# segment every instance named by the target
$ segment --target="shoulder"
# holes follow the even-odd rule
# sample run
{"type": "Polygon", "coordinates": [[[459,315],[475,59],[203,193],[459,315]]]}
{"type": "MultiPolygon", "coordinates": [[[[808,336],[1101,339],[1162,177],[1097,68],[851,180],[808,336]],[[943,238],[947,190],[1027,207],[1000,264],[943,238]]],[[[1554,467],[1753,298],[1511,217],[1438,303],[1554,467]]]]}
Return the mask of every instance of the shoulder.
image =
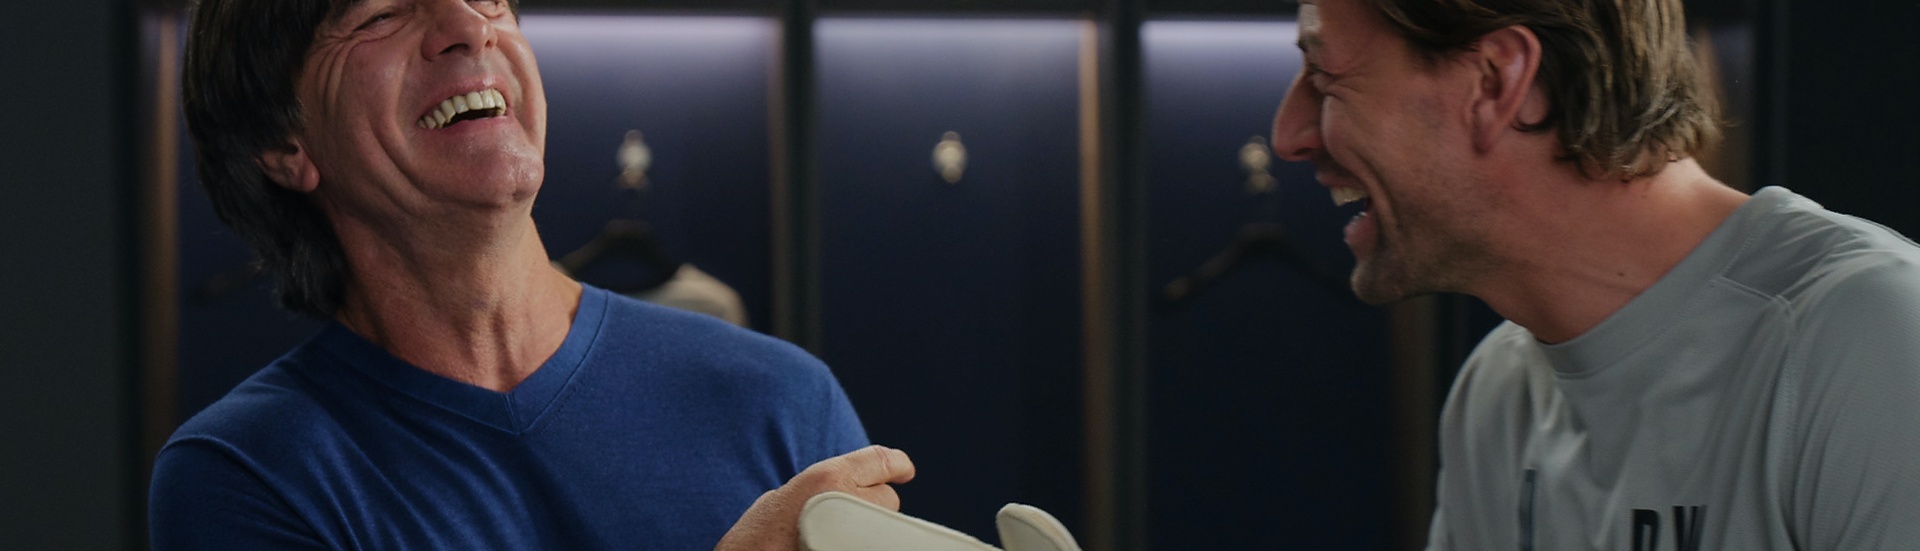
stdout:
{"type": "Polygon", "coordinates": [[[732,325],[712,317],[614,296],[609,300],[607,319],[589,357],[608,388],[630,389],[679,404],[684,412],[699,412],[709,421],[764,423],[750,430],[782,440],[779,446],[792,451],[790,475],[812,463],[867,443],[847,396],[826,365],[802,349],[784,341],[732,325]]]}
{"type": "Polygon", "coordinates": [[[1814,202],[1779,189],[1770,189],[1755,197],[1769,196],[1771,208],[1758,216],[1749,241],[1727,272],[1727,278],[1774,301],[1784,315],[1785,333],[1794,356],[1805,362],[1810,379],[1846,375],[1848,369],[1880,367],[1912,373],[1920,360],[1920,302],[1920,246],[1901,234],[1866,220],[1826,210],[1814,202]]]}
{"type": "Polygon", "coordinates": [[[1909,238],[1873,222],[1824,209],[1819,204],[1782,189],[1772,188],[1756,194],[1754,201],[1764,201],[1763,210],[1755,214],[1737,256],[1726,269],[1724,277],[1758,293],[1779,300],[1801,313],[1865,294],[1898,297],[1920,290],[1920,248],[1909,238]]]}
{"type": "MultiPolygon", "coordinates": [[[[1789,343],[1799,401],[1809,406],[1806,413],[1815,414],[1824,409],[1840,408],[1860,410],[1862,415],[1890,414],[1894,411],[1915,411],[1920,405],[1920,260],[1885,254],[1876,258],[1861,258],[1831,266],[1823,276],[1809,283],[1807,292],[1791,297],[1785,304],[1791,321],[1789,343]]],[[[1920,417],[1913,418],[1917,424],[1908,428],[1920,431],[1920,417]]]]}
{"type": "Polygon", "coordinates": [[[170,439],[166,447],[191,442],[214,444],[237,453],[268,452],[311,439],[309,432],[329,423],[329,415],[317,388],[302,373],[306,364],[322,360],[304,345],[253,374],[221,398],[183,423],[170,439]]]}
{"type": "Polygon", "coordinates": [[[630,359],[656,375],[697,380],[707,384],[726,384],[762,392],[798,389],[815,394],[837,384],[827,366],[806,351],[788,342],[725,322],[712,316],[660,306],[609,293],[606,321],[594,347],[599,358],[630,359]]]}
{"type": "Polygon", "coordinates": [[[340,424],[329,415],[319,391],[300,372],[299,362],[315,360],[297,355],[300,349],[264,368],[182,425],[155,457],[147,501],[151,546],[157,550],[190,549],[335,549],[317,529],[329,491],[338,483],[324,474],[344,456],[341,448],[351,441],[341,435],[340,424]]]}
{"type": "Polygon", "coordinates": [[[330,413],[319,388],[305,376],[306,362],[323,361],[304,345],[252,375],[220,399],[182,424],[155,457],[152,490],[157,515],[165,504],[175,506],[213,499],[247,500],[263,509],[286,505],[277,495],[287,481],[319,470],[323,458],[332,456],[330,443],[342,442],[340,426],[330,413]]]}
{"type": "Polygon", "coordinates": [[[1777,307],[1777,324],[1756,332],[1755,339],[1767,334],[1784,340],[1786,356],[1777,397],[1791,415],[1791,426],[1808,453],[1842,453],[1894,444],[1920,449],[1920,371],[1920,247],[1898,233],[1865,220],[1825,210],[1813,202],[1795,196],[1769,211],[1728,278],[1765,296],[1777,307]]]}
{"type": "Polygon", "coordinates": [[[1775,398],[1779,409],[1773,430],[1782,436],[1784,459],[1792,470],[1784,489],[1790,500],[1792,517],[1813,548],[1849,548],[1861,541],[1910,541],[1920,530],[1907,521],[1920,507],[1920,473],[1909,460],[1920,448],[1920,247],[1896,232],[1863,220],[1815,208],[1782,216],[1776,229],[1754,252],[1770,261],[1749,267],[1750,280],[1774,285],[1755,287],[1778,305],[1781,323],[1776,333],[1786,340],[1787,356],[1775,398]]]}
{"type": "Polygon", "coordinates": [[[1486,336],[1465,361],[1446,400],[1441,420],[1442,437],[1481,441],[1491,437],[1504,440],[1520,437],[1535,418],[1553,407],[1557,396],[1548,364],[1541,348],[1530,332],[1509,321],[1499,325],[1486,336]]]}
{"type": "Polygon", "coordinates": [[[1768,333],[1785,340],[1790,358],[1788,382],[1801,391],[1827,393],[1826,384],[1850,378],[1904,377],[1920,366],[1920,290],[1920,247],[1903,235],[1869,221],[1826,210],[1817,203],[1776,187],[1758,192],[1753,200],[1766,207],[1752,218],[1745,242],[1724,273],[1725,279],[1773,303],[1775,311],[1768,333]]]}
{"type": "Polygon", "coordinates": [[[1488,334],[1468,358],[1455,381],[1440,418],[1438,434],[1440,462],[1438,502],[1434,522],[1436,538],[1481,530],[1476,524],[1495,518],[1480,512],[1513,509],[1516,479],[1511,475],[1519,470],[1533,433],[1532,428],[1545,409],[1555,404],[1550,369],[1532,334],[1512,322],[1503,323],[1488,334]]]}
{"type": "Polygon", "coordinates": [[[1801,333],[1816,343],[1828,343],[1862,345],[1887,344],[1911,344],[1920,329],[1920,253],[1903,254],[1891,251],[1856,251],[1823,265],[1820,273],[1809,276],[1803,284],[1804,291],[1784,297],[1801,333]],[[1896,339],[1882,339],[1877,337],[1904,337],[1896,339]]]}
{"type": "Polygon", "coordinates": [[[1526,398],[1547,363],[1540,346],[1529,331],[1508,320],[1497,326],[1487,334],[1466,359],[1456,380],[1449,402],[1469,402],[1508,401],[1526,398]]]}

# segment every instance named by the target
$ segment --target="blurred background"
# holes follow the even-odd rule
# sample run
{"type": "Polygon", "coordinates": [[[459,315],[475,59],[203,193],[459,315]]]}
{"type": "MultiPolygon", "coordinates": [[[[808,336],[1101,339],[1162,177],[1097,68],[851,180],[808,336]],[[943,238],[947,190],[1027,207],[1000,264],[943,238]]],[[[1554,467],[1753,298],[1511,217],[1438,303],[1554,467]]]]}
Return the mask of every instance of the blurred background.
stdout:
{"type": "MultiPolygon", "coordinates": [[[[1341,284],[1353,261],[1339,239],[1344,218],[1304,165],[1269,159],[1264,142],[1274,110],[1300,64],[1291,2],[1256,0],[522,0],[522,26],[538,57],[550,103],[547,181],[533,212],[550,252],[584,281],[646,298],[705,273],[709,311],[808,348],[833,367],[875,441],[909,451],[921,476],[901,489],[905,511],[993,541],[992,514],[1006,501],[1034,504],[1057,514],[1089,550],[1252,548],[1398,550],[1420,548],[1432,499],[1433,421],[1455,367],[1498,317],[1468,297],[1427,297],[1383,308],[1360,305],[1341,284]]],[[[5,67],[0,260],[0,549],[143,549],[146,476],[153,453],[176,426],[319,327],[276,308],[244,245],[215,219],[200,189],[177,104],[185,3],[177,0],[68,0],[14,4],[0,40],[5,67]]],[[[1702,159],[1709,171],[1741,189],[1783,184],[1832,208],[1920,236],[1920,45],[1905,33],[1920,17],[1920,1],[1863,0],[1842,6],[1805,0],[1688,0],[1692,36],[1725,106],[1727,140],[1702,159]]]]}

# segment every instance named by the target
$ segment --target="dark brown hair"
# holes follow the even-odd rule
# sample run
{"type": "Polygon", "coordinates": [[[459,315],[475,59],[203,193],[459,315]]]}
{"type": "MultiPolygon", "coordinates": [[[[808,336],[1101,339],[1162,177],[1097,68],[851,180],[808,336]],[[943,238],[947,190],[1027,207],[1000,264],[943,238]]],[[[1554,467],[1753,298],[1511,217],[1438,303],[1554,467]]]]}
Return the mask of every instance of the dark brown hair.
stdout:
{"type": "Polygon", "coordinates": [[[1567,160],[1577,163],[1589,177],[1625,180],[1655,174],[1669,162],[1697,154],[1719,138],[1718,108],[1690,47],[1680,0],[1370,0],[1387,21],[1431,60],[1471,48],[1476,40],[1492,31],[1520,24],[1539,37],[1543,52],[1536,79],[1549,96],[1549,111],[1543,120],[1522,124],[1521,129],[1531,131],[1556,130],[1567,160]]]}
{"type": "MultiPolygon", "coordinates": [[[[182,80],[184,116],[196,150],[196,169],[217,216],[245,240],[258,256],[258,267],[275,279],[277,300],[287,309],[316,317],[330,317],[343,301],[347,267],[341,247],[325,214],[306,196],[273,183],[256,160],[261,152],[288,146],[288,138],[304,127],[294,86],[320,26],[342,13],[354,0],[200,0],[195,6],[188,34],[182,80]]],[[[509,8],[517,10],[517,1],[509,1],[509,8]]]]}

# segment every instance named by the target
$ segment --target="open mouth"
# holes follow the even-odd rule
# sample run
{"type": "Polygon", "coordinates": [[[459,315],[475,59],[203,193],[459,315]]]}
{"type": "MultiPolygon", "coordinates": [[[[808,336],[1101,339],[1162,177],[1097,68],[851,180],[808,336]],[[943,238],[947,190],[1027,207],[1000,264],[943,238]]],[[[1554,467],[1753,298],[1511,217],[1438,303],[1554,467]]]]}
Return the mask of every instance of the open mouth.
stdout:
{"type": "Polygon", "coordinates": [[[1362,188],[1346,187],[1331,187],[1329,190],[1335,205],[1345,211],[1352,211],[1354,219],[1365,216],[1370,209],[1372,201],[1368,192],[1362,188]]]}
{"type": "Polygon", "coordinates": [[[416,124],[423,129],[435,129],[442,128],[465,121],[502,116],[506,113],[507,104],[503,95],[495,89],[486,89],[453,96],[442,101],[436,108],[420,118],[416,124]]]}

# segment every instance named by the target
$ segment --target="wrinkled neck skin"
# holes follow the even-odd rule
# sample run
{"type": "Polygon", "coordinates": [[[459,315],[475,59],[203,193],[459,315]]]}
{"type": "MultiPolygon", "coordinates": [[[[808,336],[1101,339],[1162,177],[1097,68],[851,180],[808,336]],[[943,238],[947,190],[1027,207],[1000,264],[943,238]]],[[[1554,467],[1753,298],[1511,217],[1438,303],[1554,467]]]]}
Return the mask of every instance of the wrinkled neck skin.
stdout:
{"type": "Polygon", "coordinates": [[[531,218],[529,204],[502,212],[465,212],[384,225],[354,218],[336,218],[335,223],[352,274],[336,320],[401,359],[437,375],[498,392],[510,391],[552,356],[566,337],[583,288],[551,266],[531,218]]]}
{"type": "Polygon", "coordinates": [[[1511,180],[1517,184],[1502,186],[1512,206],[1496,247],[1502,266],[1462,290],[1480,298],[1504,317],[1528,329],[1541,342],[1556,343],[1572,340],[1596,326],[1662,278],[1749,198],[1712,178],[1691,158],[1669,164],[1658,174],[1626,182],[1590,180],[1563,165],[1560,169],[1511,180]]]}

